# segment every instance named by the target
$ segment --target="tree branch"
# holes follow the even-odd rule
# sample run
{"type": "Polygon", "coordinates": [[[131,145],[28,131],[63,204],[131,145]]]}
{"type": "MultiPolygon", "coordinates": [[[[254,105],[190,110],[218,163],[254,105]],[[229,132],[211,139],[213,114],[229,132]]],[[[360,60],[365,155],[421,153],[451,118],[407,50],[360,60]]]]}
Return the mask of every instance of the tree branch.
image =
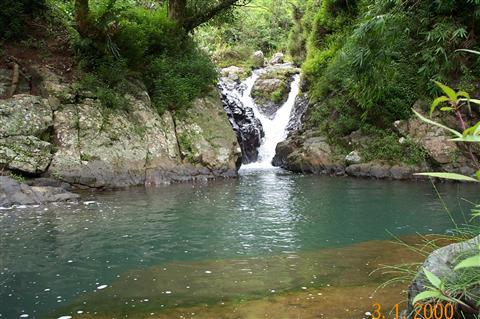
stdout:
{"type": "Polygon", "coordinates": [[[215,16],[237,4],[241,0],[222,0],[219,4],[204,12],[199,13],[191,17],[187,18],[183,24],[184,28],[187,32],[192,30],[204,23],[215,17],[215,16]]]}

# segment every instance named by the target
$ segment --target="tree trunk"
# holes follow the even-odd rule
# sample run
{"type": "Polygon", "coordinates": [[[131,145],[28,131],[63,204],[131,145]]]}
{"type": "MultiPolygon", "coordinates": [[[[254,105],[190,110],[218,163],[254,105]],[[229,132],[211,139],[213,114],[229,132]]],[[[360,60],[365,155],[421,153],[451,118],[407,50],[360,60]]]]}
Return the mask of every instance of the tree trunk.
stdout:
{"type": "Polygon", "coordinates": [[[168,5],[168,17],[176,22],[180,26],[182,26],[185,20],[186,12],[186,0],[169,0],[168,5]]]}
{"type": "Polygon", "coordinates": [[[82,37],[87,37],[89,33],[89,5],[88,0],[75,0],[75,16],[76,28],[79,33],[82,37]]]}

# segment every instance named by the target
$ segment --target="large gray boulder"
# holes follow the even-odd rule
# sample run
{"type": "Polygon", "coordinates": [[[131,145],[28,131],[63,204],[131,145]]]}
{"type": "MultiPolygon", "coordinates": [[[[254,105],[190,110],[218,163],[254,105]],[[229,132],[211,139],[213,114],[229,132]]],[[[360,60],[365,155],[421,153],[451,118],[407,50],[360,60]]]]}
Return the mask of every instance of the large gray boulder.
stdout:
{"type": "MultiPolygon", "coordinates": [[[[426,269],[444,281],[455,282],[458,275],[453,269],[460,260],[469,256],[479,253],[480,235],[466,241],[452,244],[445,246],[434,251],[430,254],[419,269],[417,274],[408,289],[408,305],[407,313],[412,314],[414,309],[413,301],[416,296],[421,292],[425,291],[425,286],[430,284],[429,283],[424,273],[423,269],[426,269]]],[[[476,287],[473,288],[475,296],[480,297],[480,283],[477,283],[476,287]]],[[[468,300],[464,300],[473,305],[479,300],[468,300]]]]}
{"type": "Polygon", "coordinates": [[[307,133],[305,137],[294,136],[289,138],[285,141],[277,144],[276,150],[276,154],[273,160],[273,165],[278,166],[296,172],[320,174],[344,174],[344,164],[333,157],[332,146],[328,143],[326,138],[322,136],[308,136],[307,133]]]}

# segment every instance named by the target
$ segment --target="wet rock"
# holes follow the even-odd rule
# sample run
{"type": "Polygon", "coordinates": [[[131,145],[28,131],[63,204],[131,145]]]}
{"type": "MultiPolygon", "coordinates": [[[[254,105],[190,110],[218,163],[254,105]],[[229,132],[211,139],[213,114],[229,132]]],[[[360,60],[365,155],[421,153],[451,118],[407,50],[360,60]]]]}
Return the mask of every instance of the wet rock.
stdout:
{"type": "Polygon", "coordinates": [[[284,54],[280,52],[276,52],[272,57],[270,61],[270,64],[279,64],[284,62],[284,54]]]}
{"type": "Polygon", "coordinates": [[[258,149],[264,136],[264,132],[260,120],[256,118],[252,109],[252,108],[244,106],[243,104],[230,89],[226,88],[222,82],[220,86],[222,93],[222,100],[225,112],[226,112],[232,127],[236,135],[238,143],[240,146],[242,157],[242,163],[246,164],[257,161],[258,157],[258,149]]]}
{"type": "Polygon", "coordinates": [[[309,104],[306,94],[301,94],[296,97],[294,106],[289,122],[287,126],[287,130],[289,135],[293,134],[298,131],[302,128],[302,124],[304,121],[304,117],[308,108],[309,104]]]}
{"type": "Polygon", "coordinates": [[[352,151],[345,157],[345,161],[349,164],[357,164],[361,162],[362,160],[362,159],[358,151],[352,151]]]}
{"type": "Polygon", "coordinates": [[[413,174],[417,172],[425,171],[426,168],[397,164],[392,165],[392,164],[380,161],[373,161],[373,162],[354,164],[348,166],[345,170],[346,174],[353,177],[360,177],[382,179],[395,179],[399,180],[412,179],[421,179],[421,177],[415,177],[413,174]]]}
{"type": "MultiPolygon", "coordinates": [[[[408,306],[407,313],[414,313],[413,308],[413,300],[415,296],[426,289],[425,286],[430,284],[429,283],[425,276],[423,269],[427,270],[434,274],[442,280],[446,280],[451,282],[455,282],[457,275],[453,269],[460,260],[478,253],[478,249],[480,242],[480,235],[467,241],[451,244],[436,250],[430,254],[419,269],[415,278],[408,288],[408,306]]],[[[477,295],[480,294],[480,284],[473,288],[473,289],[477,295]]],[[[479,300],[472,300],[466,299],[465,301],[473,306],[479,300]]]]}
{"type": "Polygon", "coordinates": [[[238,86],[241,82],[241,80],[247,76],[247,72],[242,68],[235,66],[231,66],[229,67],[223,68],[220,70],[221,80],[222,83],[231,90],[232,90],[238,87],[238,86]]]}
{"type": "Polygon", "coordinates": [[[259,68],[263,67],[265,63],[265,59],[264,55],[262,51],[258,50],[259,51],[254,52],[251,58],[252,60],[252,64],[254,68],[259,68]]]}
{"type": "Polygon", "coordinates": [[[0,206],[7,207],[14,205],[25,205],[42,204],[50,202],[68,201],[79,198],[78,194],[71,193],[60,187],[44,186],[31,186],[18,182],[7,176],[0,176],[0,206]]]}

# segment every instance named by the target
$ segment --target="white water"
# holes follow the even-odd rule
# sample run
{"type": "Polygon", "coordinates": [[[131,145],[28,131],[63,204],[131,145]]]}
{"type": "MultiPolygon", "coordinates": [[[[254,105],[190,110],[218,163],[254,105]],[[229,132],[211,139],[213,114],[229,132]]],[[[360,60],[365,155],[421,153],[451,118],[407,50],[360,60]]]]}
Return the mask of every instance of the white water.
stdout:
{"type": "Polygon", "coordinates": [[[291,88],[287,100],[277,111],[272,118],[270,118],[262,113],[258,108],[251,96],[251,93],[254,83],[259,76],[261,71],[255,71],[244,83],[246,84],[246,88],[242,95],[238,96],[244,105],[252,108],[256,117],[261,121],[265,135],[258,150],[258,158],[257,162],[242,165],[240,170],[247,170],[270,169],[274,168],[272,161],[275,155],[275,151],[276,145],[286,139],[288,133],[287,128],[296,98],[299,92],[299,85],[300,79],[299,75],[295,75],[291,84],[291,88]]]}

